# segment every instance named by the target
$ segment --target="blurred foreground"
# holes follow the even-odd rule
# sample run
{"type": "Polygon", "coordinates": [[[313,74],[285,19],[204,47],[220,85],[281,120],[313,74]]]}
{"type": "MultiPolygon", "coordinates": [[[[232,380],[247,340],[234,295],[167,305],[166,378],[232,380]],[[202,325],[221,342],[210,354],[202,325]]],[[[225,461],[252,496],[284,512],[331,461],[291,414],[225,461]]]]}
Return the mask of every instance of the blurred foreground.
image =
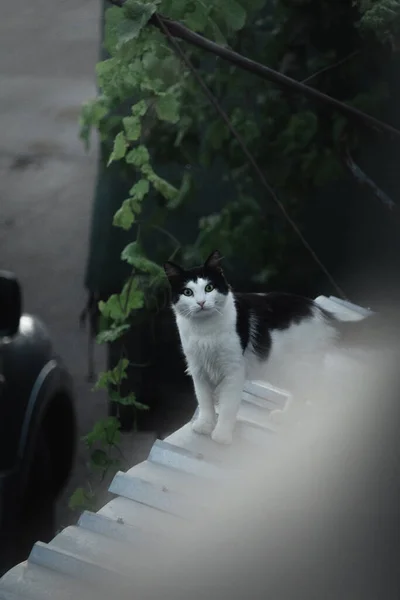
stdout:
{"type": "Polygon", "coordinates": [[[363,366],[349,359],[331,366],[329,379],[308,383],[312,403],[300,425],[287,425],[265,456],[242,456],[240,466],[241,473],[237,480],[218,485],[218,492],[204,495],[201,485],[196,490],[196,505],[208,507],[199,511],[193,523],[172,529],[164,542],[160,542],[156,554],[143,552],[141,565],[132,565],[132,585],[127,584],[127,597],[181,599],[188,598],[245,598],[352,600],[394,599],[400,596],[398,562],[400,557],[399,498],[400,469],[398,424],[400,420],[400,378],[398,372],[399,352],[377,352],[367,357],[363,366]]]}

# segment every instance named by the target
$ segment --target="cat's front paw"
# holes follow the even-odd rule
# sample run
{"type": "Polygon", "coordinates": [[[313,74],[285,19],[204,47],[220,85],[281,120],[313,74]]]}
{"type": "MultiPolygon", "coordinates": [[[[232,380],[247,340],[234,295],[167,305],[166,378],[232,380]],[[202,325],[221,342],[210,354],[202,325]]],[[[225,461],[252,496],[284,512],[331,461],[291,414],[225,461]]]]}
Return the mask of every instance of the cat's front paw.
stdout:
{"type": "Polygon", "coordinates": [[[215,426],[215,422],[200,417],[193,421],[192,426],[192,430],[197,433],[199,434],[206,435],[210,435],[213,431],[215,426]]]}
{"type": "Polygon", "coordinates": [[[213,441],[219,444],[229,445],[232,443],[233,439],[233,435],[232,431],[226,429],[218,428],[218,425],[214,430],[211,435],[211,437],[213,441]]]}

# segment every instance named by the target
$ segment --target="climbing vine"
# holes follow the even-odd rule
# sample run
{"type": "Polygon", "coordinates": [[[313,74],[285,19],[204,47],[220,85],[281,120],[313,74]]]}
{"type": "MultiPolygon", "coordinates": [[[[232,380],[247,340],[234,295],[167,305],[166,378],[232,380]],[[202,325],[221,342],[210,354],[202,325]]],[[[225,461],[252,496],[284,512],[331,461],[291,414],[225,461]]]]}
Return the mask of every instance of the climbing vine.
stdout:
{"type": "MultiPolygon", "coordinates": [[[[290,255],[298,242],[295,232],[290,230],[244,154],[241,139],[287,211],[300,227],[309,196],[316,188],[343,175],[343,144],[348,152],[355,152],[360,142],[360,126],[337,112],[310,103],[302,94],[294,94],[182,41],[176,42],[190,63],[183,61],[163,29],[154,25],[158,13],[219,44],[242,54],[370,114],[380,115],[388,91],[380,75],[381,55],[371,55],[366,39],[371,31],[380,44],[397,39],[400,13],[398,0],[333,2],[328,0],[127,0],[107,9],[104,44],[109,56],[96,65],[99,96],[84,105],[81,118],[81,137],[89,145],[92,129],[96,129],[103,144],[110,146],[108,164],[117,163],[132,182],[130,192],[114,216],[114,227],[135,231],[136,239],[125,248],[121,257],[132,270],[120,293],[99,304],[102,322],[98,343],[110,343],[125,335],[138,311],[155,311],[166,302],[167,288],[160,261],[179,254],[181,261],[196,261],[218,246],[229,264],[234,261],[239,247],[244,264],[252,264],[253,283],[263,285],[278,273],[290,273],[290,255]],[[190,244],[180,243],[166,226],[170,214],[181,215],[199,198],[202,174],[217,164],[219,181],[231,191],[216,208],[200,215],[197,238],[190,244]],[[202,90],[188,63],[197,71],[237,133],[236,138],[202,90]],[[164,240],[153,252],[145,242],[151,230],[164,240]],[[369,72],[369,85],[362,84],[364,73],[369,72]],[[168,175],[161,165],[172,165],[168,175]]],[[[101,374],[95,387],[107,390],[111,400],[145,410],[134,394],[120,395],[120,383],[125,377],[130,358],[123,355],[115,368],[101,374]]],[[[92,452],[92,460],[103,472],[114,466],[114,459],[100,453],[94,443],[108,440],[103,427],[117,437],[116,421],[110,418],[85,438],[92,452]]],[[[309,267],[310,257],[299,257],[298,270],[309,267]]],[[[117,443],[113,438],[106,448],[113,449],[117,443]]],[[[74,505],[84,498],[80,489],[74,505]]]]}

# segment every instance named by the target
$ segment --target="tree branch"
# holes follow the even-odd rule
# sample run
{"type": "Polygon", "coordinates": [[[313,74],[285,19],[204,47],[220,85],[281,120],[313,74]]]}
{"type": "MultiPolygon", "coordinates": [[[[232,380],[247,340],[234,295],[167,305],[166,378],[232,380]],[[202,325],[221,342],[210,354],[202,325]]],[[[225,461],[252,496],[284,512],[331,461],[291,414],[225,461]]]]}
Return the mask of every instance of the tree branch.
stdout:
{"type": "MultiPolygon", "coordinates": [[[[309,99],[323,104],[339,112],[351,120],[370,127],[378,131],[387,133],[394,137],[400,138],[400,130],[332,97],[259,63],[209,40],[203,36],[192,31],[179,22],[170,19],[156,12],[148,22],[163,31],[162,24],[171,36],[181,39],[195,46],[222,58],[241,68],[290,91],[299,93],[309,99]]],[[[108,0],[112,4],[122,8],[126,0],[108,0]]]]}

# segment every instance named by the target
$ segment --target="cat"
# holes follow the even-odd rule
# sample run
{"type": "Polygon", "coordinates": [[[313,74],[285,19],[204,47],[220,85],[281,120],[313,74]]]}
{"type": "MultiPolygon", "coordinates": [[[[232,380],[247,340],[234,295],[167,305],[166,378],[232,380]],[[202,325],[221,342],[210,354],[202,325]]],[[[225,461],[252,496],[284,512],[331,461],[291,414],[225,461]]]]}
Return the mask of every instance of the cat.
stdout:
{"type": "Polygon", "coordinates": [[[186,269],[172,262],[165,262],[164,269],[170,284],[172,305],[187,366],[187,373],[192,377],[198,406],[198,416],[192,423],[193,431],[210,436],[216,443],[231,444],[245,380],[258,379],[272,382],[278,377],[280,384],[285,378],[288,385],[314,377],[327,350],[335,344],[341,335],[340,325],[334,315],[319,306],[311,299],[287,293],[235,293],[226,280],[221,263],[223,258],[217,249],[207,259],[202,266],[186,269]]]}

